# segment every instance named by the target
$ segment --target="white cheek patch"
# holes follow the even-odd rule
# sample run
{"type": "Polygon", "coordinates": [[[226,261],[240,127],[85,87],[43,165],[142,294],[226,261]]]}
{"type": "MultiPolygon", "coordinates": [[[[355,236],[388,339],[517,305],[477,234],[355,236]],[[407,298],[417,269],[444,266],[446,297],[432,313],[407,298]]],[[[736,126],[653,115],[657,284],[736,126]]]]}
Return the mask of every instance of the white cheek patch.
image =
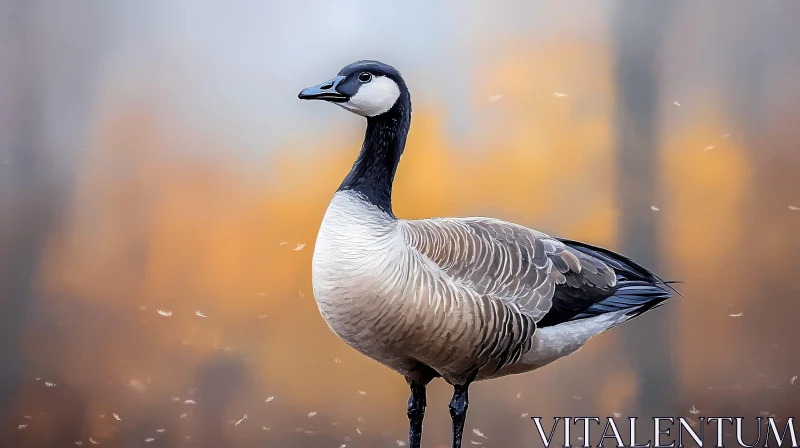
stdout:
{"type": "Polygon", "coordinates": [[[344,108],[359,115],[367,117],[373,117],[384,113],[393,107],[400,95],[400,90],[398,85],[390,78],[383,76],[375,76],[370,83],[362,84],[356,94],[351,97],[347,102],[334,103],[344,108]]]}

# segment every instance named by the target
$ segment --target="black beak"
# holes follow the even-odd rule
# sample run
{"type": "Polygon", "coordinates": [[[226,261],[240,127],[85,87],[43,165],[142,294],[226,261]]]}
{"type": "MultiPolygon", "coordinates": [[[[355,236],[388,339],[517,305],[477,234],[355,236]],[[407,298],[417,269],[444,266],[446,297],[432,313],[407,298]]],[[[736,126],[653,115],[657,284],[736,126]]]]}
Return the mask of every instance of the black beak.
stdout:
{"type": "Polygon", "coordinates": [[[337,87],[341,81],[346,77],[343,76],[337,76],[337,77],[318,85],[304,89],[299,93],[298,98],[308,100],[324,100],[332,102],[344,102],[348,100],[348,96],[338,91],[337,87]]]}

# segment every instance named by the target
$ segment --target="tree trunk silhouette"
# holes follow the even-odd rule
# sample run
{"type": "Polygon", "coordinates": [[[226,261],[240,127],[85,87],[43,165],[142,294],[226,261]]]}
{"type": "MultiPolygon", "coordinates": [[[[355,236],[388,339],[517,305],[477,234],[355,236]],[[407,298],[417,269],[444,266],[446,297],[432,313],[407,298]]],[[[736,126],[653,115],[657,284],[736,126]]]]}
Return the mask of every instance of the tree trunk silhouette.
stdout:
{"type": "MultiPolygon", "coordinates": [[[[616,60],[614,76],[617,94],[615,121],[617,144],[617,195],[620,213],[620,250],[649,269],[658,270],[656,216],[650,207],[658,202],[658,174],[657,159],[659,140],[658,134],[659,84],[659,57],[667,28],[672,2],[636,2],[618,1],[615,6],[612,28],[616,60]]],[[[661,415],[669,408],[675,389],[673,380],[668,329],[671,312],[669,306],[626,324],[622,329],[628,351],[633,354],[632,365],[640,381],[637,396],[637,410],[645,415],[661,415]]]]}
{"type": "Polygon", "coordinates": [[[20,338],[32,295],[32,281],[37,268],[43,242],[50,227],[52,206],[47,188],[39,171],[42,164],[41,115],[41,87],[38,83],[39,74],[35,27],[36,7],[33,2],[16,2],[11,4],[2,16],[3,66],[1,88],[3,100],[0,104],[0,128],[5,137],[2,141],[0,175],[0,253],[4,254],[0,260],[0,421],[5,422],[12,412],[14,400],[25,361],[20,349],[20,338]]]}
{"type": "Polygon", "coordinates": [[[246,370],[243,361],[235,357],[225,356],[219,356],[211,359],[198,369],[199,402],[197,416],[200,422],[201,433],[198,437],[199,442],[205,447],[229,446],[231,441],[227,439],[224,429],[226,424],[225,413],[229,403],[241,386],[246,370]]]}
{"type": "MultiPolygon", "coordinates": [[[[83,94],[92,89],[92,75],[97,65],[93,53],[106,43],[97,35],[102,22],[97,13],[104,11],[100,4],[82,7],[67,3],[47,5],[32,1],[5,2],[0,19],[0,155],[0,287],[0,425],[13,416],[17,394],[27,369],[26,355],[21,347],[27,317],[36,302],[36,278],[46,242],[59,224],[60,210],[72,179],[66,163],[76,158],[84,132],[84,122],[91,97],[83,94]],[[83,39],[88,34],[92,39],[83,39]]],[[[82,399],[75,398],[73,409],[80,409],[82,399]]]]}

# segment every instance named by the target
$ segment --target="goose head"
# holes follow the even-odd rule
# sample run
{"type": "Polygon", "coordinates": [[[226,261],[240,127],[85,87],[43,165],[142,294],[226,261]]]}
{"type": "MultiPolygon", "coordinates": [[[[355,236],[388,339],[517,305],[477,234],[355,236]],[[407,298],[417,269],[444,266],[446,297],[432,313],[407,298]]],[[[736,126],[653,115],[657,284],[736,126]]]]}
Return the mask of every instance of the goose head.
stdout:
{"type": "Polygon", "coordinates": [[[343,68],[336,77],[317,85],[305,89],[300,92],[298,98],[306,100],[324,100],[335,104],[353,113],[369,118],[378,117],[401,107],[406,103],[410,106],[409,94],[404,81],[399,72],[394,68],[386,64],[376,61],[358,61],[343,68]]]}

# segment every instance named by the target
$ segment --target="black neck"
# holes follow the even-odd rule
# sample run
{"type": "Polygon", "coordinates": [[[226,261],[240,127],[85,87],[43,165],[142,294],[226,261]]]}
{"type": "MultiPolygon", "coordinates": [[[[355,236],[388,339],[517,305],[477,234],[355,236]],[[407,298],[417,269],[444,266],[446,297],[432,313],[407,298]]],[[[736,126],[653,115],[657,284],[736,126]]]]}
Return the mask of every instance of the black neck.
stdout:
{"type": "Polygon", "coordinates": [[[378,207],[391,216],[394,216],[391,203],[392,185],[396,171],[398,165],[405,146],[407,134],[410,126],[411,112],[410,102],[407,93],[403,92],[392,109],[376,117],[369,117],[364,141],[360,153],[347,176],[339,187],[339,191],[350,190],[360,193],[370,202],[378,207]]]}

